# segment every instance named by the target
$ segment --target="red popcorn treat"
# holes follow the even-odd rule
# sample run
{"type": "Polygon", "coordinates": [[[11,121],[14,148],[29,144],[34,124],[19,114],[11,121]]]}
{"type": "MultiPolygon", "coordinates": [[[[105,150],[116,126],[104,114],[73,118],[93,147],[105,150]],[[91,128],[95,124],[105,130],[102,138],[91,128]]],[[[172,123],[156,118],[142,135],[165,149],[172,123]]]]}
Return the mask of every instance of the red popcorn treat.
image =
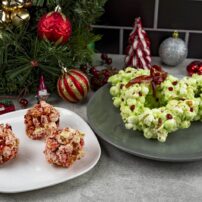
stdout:
{"type": "Polygon", "coordinates": [[[8,124],[0,124],[0,165],[5,163],[6,162],[15,158],[18,152],[19,142],[19,141],[15,136],[15,135],[12,131],[12,129],[10,125],[8,124]]]}
{"type": "Polygon", "coordinates": [[[60,129],[53,131],[53,133],[46,138],[46,144],[44,153],[47,160],[50,164],[52,164],[63,167],[68,167],[72,165],[75,161],[80,159],[82,158],[84,154],[83,150],[84,142],[84,134],[77,130],[76,130],[69,128],[63,128],[65,129],[60,129]]]}
{"type": "Polygon", "coordinates": [[[53,106],[49,104],[44,101],[40,101],[40,103],[35,105],[34,106],[34,107],[28,110],[24,118],[24,122],[26,126],[26,133],[30,138],[35,140],[37,139],[41,139],[49,135],[52,131],[53,130],[57,128],[59,123],[59,117],[60,117],[59,113],[53,106]]]}

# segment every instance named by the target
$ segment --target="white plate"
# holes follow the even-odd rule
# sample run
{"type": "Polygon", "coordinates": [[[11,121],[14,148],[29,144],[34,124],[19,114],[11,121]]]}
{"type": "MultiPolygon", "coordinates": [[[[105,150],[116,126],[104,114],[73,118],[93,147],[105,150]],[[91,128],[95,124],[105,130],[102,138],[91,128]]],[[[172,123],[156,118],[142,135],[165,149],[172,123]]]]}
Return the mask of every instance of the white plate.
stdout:
{"type": "Polygon", "coordinates": [[[10,113],[0,116],[0,123],[7,123],[11,124],[14,132],[20,141],[19,152],[16,158],[6,163],[0,167],[0,192],[5,193],[14,193],[28,191],[50,186],[72,179],[81,175],[87,172],[95,166],[99,159],[101,154],[100,146],[97,139],[95,135],[91,129],[85,121],[79,116],[73,112],[66,109],[61,108],[57,108],[59,111],[61,116],[60,121],[60,127],[71,127],[82,131],[86,134],[84,139],[85,143],[84,147],[85,155],[82,159],[77,161],[69,168],[61,168],[50,165],[46,160],[43,152],[45,144],[43,140],[32,140],[27,137],[25,133],[24,116],[27,110],[22,110],[10,113]]]}

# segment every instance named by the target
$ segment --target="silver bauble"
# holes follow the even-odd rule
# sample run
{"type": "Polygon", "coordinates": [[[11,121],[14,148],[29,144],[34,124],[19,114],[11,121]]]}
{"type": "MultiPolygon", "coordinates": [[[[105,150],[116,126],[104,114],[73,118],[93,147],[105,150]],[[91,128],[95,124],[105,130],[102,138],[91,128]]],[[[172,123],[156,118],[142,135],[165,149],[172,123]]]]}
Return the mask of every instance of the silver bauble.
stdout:
{"type": "Polygon", "coordinates": [[[182,39],[178,38],[178,33],[174,32],[173,37],[171,37],[163,41],[160,46],[159,51],[159,55],[163,63],[170,66],[175,66],[179,64],[184,61],[185,58],[187,57],[188,51],[187,47],[185,43],[182,39]]]}

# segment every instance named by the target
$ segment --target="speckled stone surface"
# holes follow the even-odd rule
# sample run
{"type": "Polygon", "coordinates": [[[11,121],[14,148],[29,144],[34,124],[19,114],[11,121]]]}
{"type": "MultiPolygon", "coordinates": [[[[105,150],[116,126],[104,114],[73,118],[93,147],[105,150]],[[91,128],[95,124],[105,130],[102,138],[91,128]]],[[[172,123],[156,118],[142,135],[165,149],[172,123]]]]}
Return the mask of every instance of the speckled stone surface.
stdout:
{"type": "MultiPolygon", "coordinates": [[[[121,151],[99,139],[102,150],[102,155],[97,165],[90,171],[82,176],[64,183],[47,188],[29,192],[16,194],[0,194],[0,201],[15,202],[13,201],[26,202],[38,201],[45,202],[64,202],[71,201],[75,202],[80,201],[93,201],[97,202],[102,201],[109,202],[125,201],[152,202],[198,202],[202,201],[202,161],[186,163],[170,163],[153,161],[136,157],[121,151]]],[[[55,96],[51,96],[50,102],[56,106],[69,109],[77,113],[86,120],[86,106],[87,100],[79,104],[75,104],[65,103],[55,96]]],[[[167,71],[181,77],[186,74],[185,65],[191,60],[186,60],[183,64],[178,67],[172,68],[165,67],[167,71]]],[[[124,57],[119,56],[114,56],[114,64],[120,68],[124,57]]],[[[159,63],[159,58],[153,58],[153,63],[159,63]]],[[[90,93],[88,99],[94,94],[90,93]]],[[[33,103],[36,101],[31,96],[33,103]]]]}

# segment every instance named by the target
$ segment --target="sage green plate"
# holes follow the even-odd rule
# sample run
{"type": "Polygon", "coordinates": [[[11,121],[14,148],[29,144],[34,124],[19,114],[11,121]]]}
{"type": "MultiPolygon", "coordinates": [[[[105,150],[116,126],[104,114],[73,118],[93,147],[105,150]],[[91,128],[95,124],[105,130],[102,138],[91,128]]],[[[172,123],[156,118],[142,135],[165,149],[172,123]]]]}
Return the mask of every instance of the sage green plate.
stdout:
{"type": "Polygon", "coordinates": [[[202,159],[202,122],[193,122],[190,128],[186,129],[180,130],[169,135],[165,143],[161,143],[156,140],[151,140],[145,139],[142,133],[137,131],[129,130],[125,129],[124,125],[121,118],[119,110],[113,106],[112,98],[109,92],[110,85],[107,84],[96,92],[89,102],[87,108],[87,113],[88,121],[90,125],[97,134],[100,137],[109,143],[120,149],[132,154],[142,157],[156,160],[177,162],[178,161],[191,161],[198,160],[202,159]]]}

